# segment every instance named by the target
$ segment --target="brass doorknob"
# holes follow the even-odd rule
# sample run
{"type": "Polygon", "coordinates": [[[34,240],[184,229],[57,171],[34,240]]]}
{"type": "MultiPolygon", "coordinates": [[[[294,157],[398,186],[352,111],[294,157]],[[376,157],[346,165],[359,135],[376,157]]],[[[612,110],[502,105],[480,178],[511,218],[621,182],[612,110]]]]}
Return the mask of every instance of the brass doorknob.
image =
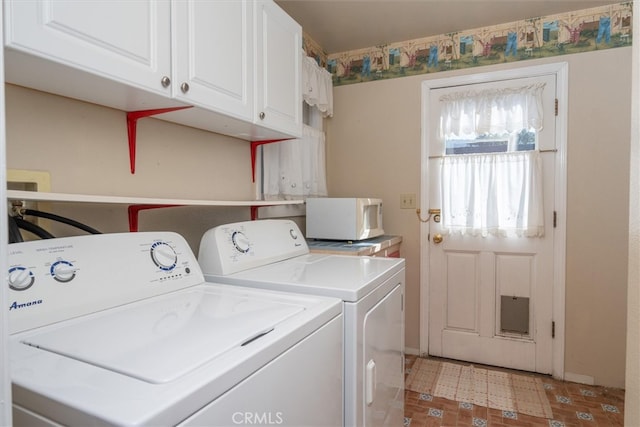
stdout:
{"type": "Polygon", "coordinates": [[[440,234],[435,234],[433,237],[433,243],[438,244],[442,242],[443,240],[443,236],[440,234]]]}

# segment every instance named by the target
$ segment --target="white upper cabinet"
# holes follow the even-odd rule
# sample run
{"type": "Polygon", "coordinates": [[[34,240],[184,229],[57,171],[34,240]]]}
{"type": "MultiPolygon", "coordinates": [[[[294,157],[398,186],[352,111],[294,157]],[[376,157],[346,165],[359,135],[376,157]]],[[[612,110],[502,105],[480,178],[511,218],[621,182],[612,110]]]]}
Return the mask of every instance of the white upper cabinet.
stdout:
{"type": "Polygon", "coordinates": [[[256,78],[256,110],[259,120],[268,127],[301,136],[302,124],[302,97],[301,93],[302,51],[302,28],[277,5],[272,1],[256,1],[256,30],[257,56],[256,65],[257,69],[256,78]]]}
{"type": "Polygon", "coordinates": [[[106,97],[105,103],[112,103],[114,98],[128,91],[124,88],[110,94],[114,87],[108,83],[101,87],[94,75],[108,82],[117,82],[165,96],[170,95],[171,59],[170,3],[166,1],[137,1],[131,2],[42,0],[38,1],[5,1],[5,43],[10,49],[6,59],[7,81],[43,90],[50,88],[53,93],[68,92],[63,94],[85,100],[106,97]],[[41,60],[53,61],[51,65],[41,60]]]}
{"type": "Polygon", "coordinates": [[[292,136],[299,137],[302,131],[301,63],[302,28],[271,0],[204,1],[200,0],[176,0],[172,3],[173,71],[173,95],[176,99],[209,111],[223,112],[227,119],[222,121],[204,114],[202,110],[184,110],[168,114],[164,118],[198,127],[204,127],[220,121],[216,126],[224,129],[226,134],[249,140],[275,139],[292,136]],[[240,119],[242,123],[230,121],[229,117],[240,119]],[[247,129],[246,122],[256,125],[247,129]]]}
{"type": "Polygon", "coordinates": [[[254,69],[253,2],[247,0],[221,1],[182,0],[174,2],[173,6],[174,78],[173,93],[176,98],[191,104],[222,111],[249,121],[254,121],[254,94],[252,78],[254,69]]]}
{"type": "Polygon", "coordinates": [[[302,127],[300,82],[301,27],[271,0],[204,1],[200,0],[148,0],[126,1],[92,0],[5,0],[5,62],[7,82],[127,111],[189,106],[194,108],[158,115],[158,118],[249,140],[260,140],[301,136],[302,127]]]}

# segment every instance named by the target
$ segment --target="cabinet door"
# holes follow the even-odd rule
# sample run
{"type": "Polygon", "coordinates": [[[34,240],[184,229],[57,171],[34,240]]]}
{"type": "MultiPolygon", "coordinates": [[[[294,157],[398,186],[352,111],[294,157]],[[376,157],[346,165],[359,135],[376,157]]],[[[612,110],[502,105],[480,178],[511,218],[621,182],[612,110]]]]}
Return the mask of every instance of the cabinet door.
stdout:
{"type": "Polygon", "coordinates": [[[173,2],[173,35],[174,57],[173,67],[174,83],[173,92],[174,96],[191,104],[230,115],[250,122],[253,121],[253,42],[253,9],[249,0],[225,1],[178,0],[173,2]]]}
{"type": "Polygon", "coordinates": [[[297,137],[301,136],[302,130],[301,62],[302,48],[302,31],[300,25],[296,22],[271,0],[256,1],[256,10],[255,14],[256,24],[257,61],[256,66],[256,123],[272,129],[281,131],[297,137]]]}
{"type": "MultiPolygon", "coordinates": [[[[117,81],[149,89],[157,93],[169,94],[170,89],[162,86],[162,77],[170,77],[170,6],[169,2],[143,1],[128,2],[99,0],[59,0],[19,1],[4,1],[6,14],[5,43],[7,47],[44,58],[117,81]]],[[[64,76],[51,75],[50,79],[63,79],[64,76]]]]}

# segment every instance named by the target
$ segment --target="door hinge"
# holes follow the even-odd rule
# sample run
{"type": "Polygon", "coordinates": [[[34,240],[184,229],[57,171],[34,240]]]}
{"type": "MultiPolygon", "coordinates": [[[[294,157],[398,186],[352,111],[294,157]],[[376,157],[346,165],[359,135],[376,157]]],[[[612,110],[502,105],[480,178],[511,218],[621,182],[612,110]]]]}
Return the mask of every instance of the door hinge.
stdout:
{"type": "Polygon", "coordinates": [[[553,228],[556,228],[557,226],[557,213],[555,210],[553,213],[553,228]]]}
{"type": "Polygon", "coordinates": [[[557,98],[555,100],[555,116],[558,116],[559,104],[559,102],[557,98]]]}
{"type": "Polygon", "coordinates": [[[551,332],[552,338],[555,338],[555,321],[552,321],[552,325],[551,332]]]}

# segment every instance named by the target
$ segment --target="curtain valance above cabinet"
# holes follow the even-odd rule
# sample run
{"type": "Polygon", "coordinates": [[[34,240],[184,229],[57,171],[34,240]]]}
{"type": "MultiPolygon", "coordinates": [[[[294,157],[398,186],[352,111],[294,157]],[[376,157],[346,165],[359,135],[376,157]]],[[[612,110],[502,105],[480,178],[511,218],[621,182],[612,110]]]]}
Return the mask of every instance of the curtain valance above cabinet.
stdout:
{"type": "Polygon", "coordinates": [[[333,95],[332,76],[328,71],[318,65],[315,59],[311,57],[303,56],[302,75],[303,89],[302,87],[303,99],[308,105],[317,107],[322,113],[324,117],[333,117],[333,95]]]}

